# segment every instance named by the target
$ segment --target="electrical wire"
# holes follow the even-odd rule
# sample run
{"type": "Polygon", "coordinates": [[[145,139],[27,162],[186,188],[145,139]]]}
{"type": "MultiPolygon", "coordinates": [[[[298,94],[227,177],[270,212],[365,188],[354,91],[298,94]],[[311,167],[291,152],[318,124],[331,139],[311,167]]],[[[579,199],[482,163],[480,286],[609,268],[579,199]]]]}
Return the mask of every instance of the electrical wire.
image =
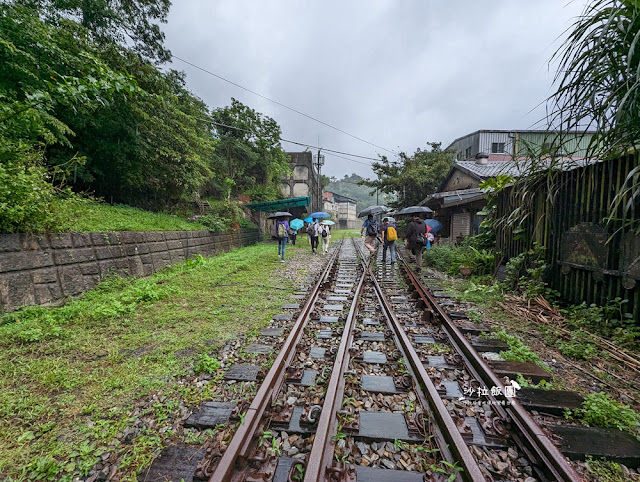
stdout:
{"type": "MultiPolygon", "coordinates": [[[[367,159],[375,161],[380,161],[380,159],[348,153],[308,144],[281,138],[280,141],[294,144],[315,149],[319,149],[330,153],[330,155],[361,164],[371,166],[371,163],[368,163],[351,159],[338,155],[336,154],[342,154],[360,158],[367,159]]],[[[248,133],[253,134],[250,130],[217,122],[210,119],[200,119],[217,126],[219,126],[237,130],[248,133]]]]}
{"type": "Polygon", "coordinates": [[[393,151],[368,141],[352,134],[316,118],[288,106],[245,87],[239,84],[225,78],[193,63],[172,54],[172,57],[185,63],[195,68],[215,77],[262,98],[285,108],[296,113],[335,130],[358,140],[393,154],[397,156],[397,153],[393,151]]]}

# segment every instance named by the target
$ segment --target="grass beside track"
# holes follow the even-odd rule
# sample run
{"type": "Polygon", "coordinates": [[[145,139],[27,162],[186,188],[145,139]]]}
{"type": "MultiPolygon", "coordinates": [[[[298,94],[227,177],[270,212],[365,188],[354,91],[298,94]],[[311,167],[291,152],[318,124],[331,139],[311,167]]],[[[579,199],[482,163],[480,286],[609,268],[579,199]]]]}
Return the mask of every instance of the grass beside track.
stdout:
{"type": "Polygon", "coordinates": [[[56,207],[59,212],[57,226],[57,231],[68,232],[99,232],[122,231],[173,231],[204,230],[209,229],[201,223],[189,222],[185,219],[175,215],[147,211],[124,205],[111,205],[86,199],[58,200],[56,207]]]}
{"type": "MultiPolygon", "coordinates": [[[[0,330],[0,474],[10,480],[71,480],[87,473],[101,454],[119,449],[110,445],[119,431],[126,427],[135,401],[157,393],[160,399],[155,416],[159,426],[137,437],[126,459],[132,471],[150,461],[152,453],[163,441],[157,430],[162,427],[163,411],[177,410],[180,403],[193,404],[207,397],[207,393],[198,393],[173,383],[177,378],[190,372],[202,354],[211,354],[228,339],[266,324],[295,290],[294,282],[280,275],[275,244],[261,244],[211,258],[188,260],[145,279],[111,278],[80,298],[58,308],[32,307],[2,316],[0,330]]],[[[304,243],[291,251],[301,251],[308,246],[304,243]]]]}
{"type": "MultiPolygon", "coordinates": [[[[136,480],[136,473],[151,462],[154,455],[172,435],[172,421],[181,406],[192,407],[210,398],[216,386],[215,379],[208,386],[192,387],[177,383],[180,377],[193,373],[194,366],[207,360],[230,338],[253,332],[268,322],[301,283],[284,277],[274,241],[226,253],[214,258],[191,259],[143,279],[111,278],[79,298],[57,308],[30,307],[0,317],[0,475],[3,480],[72,480],[86,475],[103,454],[116,452],[124,456],[121,465],[124,480],[136,480]],[[153,424],[137,435],[129,446],[119,445],[115,437],[133,421],[132,412],[139,402],[153,397],[158,401],[135,415],[153,418],[153,424]]],[[[296,246],[287,245],[286,258],[311,255],[306,235],[300,235],[296,246]]],[[[343,237],[359,236],[358,230],[333,232],[332,243],[343,237]]],[[[298,270],[306,275],[304,266],[298,270]]]]}

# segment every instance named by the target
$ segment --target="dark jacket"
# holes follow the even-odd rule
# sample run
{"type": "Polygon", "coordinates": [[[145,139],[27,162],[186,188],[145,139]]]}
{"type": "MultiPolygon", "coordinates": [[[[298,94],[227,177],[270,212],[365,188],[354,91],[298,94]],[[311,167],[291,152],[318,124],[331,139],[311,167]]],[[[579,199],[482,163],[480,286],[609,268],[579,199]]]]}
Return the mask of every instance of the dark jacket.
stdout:
{"type": "Polygon", "coordinates": [[[427,230],[426,224],[421,220],[412,220],[408,225],[405,237],[410,245],[415,245],[417,240],[418,234],[426,234],[427,230]]]}

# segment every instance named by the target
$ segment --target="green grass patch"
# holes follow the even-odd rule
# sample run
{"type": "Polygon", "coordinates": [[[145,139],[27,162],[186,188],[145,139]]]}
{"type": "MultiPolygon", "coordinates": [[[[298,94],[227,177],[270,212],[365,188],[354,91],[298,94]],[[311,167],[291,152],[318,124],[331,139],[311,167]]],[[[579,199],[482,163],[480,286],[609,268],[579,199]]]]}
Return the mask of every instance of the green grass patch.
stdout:
{"type": "Polygon", "coordinates": [[[640,436],[640,415],[628,406],[614,400],[606,393],[601,392],[586,395],[581,409],[577,409],[572,411],[568,410],[564,415],[568,418],[574,418],[580,420],[584,425],[609,428],[615,428],[619,430],[627,431],[637,436],[640,436]]]}
{"type": "Polygon", "coordinates": [[[488,334],[487,336],[499,339],[507,343],[509,347],[509,350],[500,352],[500,356],[506,361],[521,362],[528,362],[535,363],[546,371],[551,373],[551,368],[545,365],[537,354],[534,352],[518,338],[512,335],[510,335],[503,329],[488,334]]]}
{"type": "Polygon", "coordinates": [[[99,232],[122,231],[170,231],[201,230],[208,229],[204,224],[196,222],[189,222],[184,218],[170,214],[156,213],[124,205],[111,205],[87,199],[72,197],[72,198],[55,201],[56,225],[56,230],[66,232],[99,232]]]}
{"type": "Polygon", "coordinates": [[[597,460],[588,455],[586,457],[586,464],[590,474],[595,477],[595,480],[602,482],[628,482],[630,479],[630,475],[627,469],[627,472],[617,463],[604,460],[597,460]]]}
{"type": "MultiPolygon", "coordinates": [[[[9,480],[69,480],[85,476],[104,451],[122,450],[125,480],[134,480],[137,470],[149,462],[154,453],[171,434],[171,423],[167,415],[181,402],[189,406],[211,398],[218,377],[199,389],[174,383],[182,375],[197,372],[215,373],[220,368],[214,352],[230,338],[254,330],[268,322],[296,288],[295,282],[280,275],[276,244],[260,244],[210,258],[198,258],[168,268],[146,279],[110,278],[91,291],[59,308],[31,307],[0,317],[0,477],[9,480]],[[158,394],[160,402],[150,410],[156,422],[156,428],[140,432],[129,446],[118,447],[109,446],[116,435],[127,426],[132,408],[137,400],[147,400],[152,393],[158,394]]],[[[309,249],[306,245],[293,247],[293,252],[309,249]]]]}
{"type": "Polygon", "coordinates": [[[483,249],[479,250],[472,246],[465,244],[459,246],[444,244],[436,244],[424,252],[423,257],[425,265],[453,276],[460,276],[460,266],[472,267],[475,275],[486,275],[493,273],[495,258],[495,254],[491,251],[483,249]]]}

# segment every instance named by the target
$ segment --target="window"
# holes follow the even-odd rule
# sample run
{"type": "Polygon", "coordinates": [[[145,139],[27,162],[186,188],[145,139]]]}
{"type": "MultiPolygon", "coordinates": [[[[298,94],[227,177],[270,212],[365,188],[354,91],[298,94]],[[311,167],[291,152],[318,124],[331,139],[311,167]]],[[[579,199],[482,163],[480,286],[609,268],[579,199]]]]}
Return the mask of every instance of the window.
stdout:
{"type": "Polygon", "coordinates": [[[469,147],[465,150],[465,159],[468,159],[472,157],[472,149],[473,148],[469,147]]]}
{"type": "Polygon", "coordinates": [[[499,143],[492,143],[491,152],[494,153],[504,153],[505,151],[505,143],[503,142],[499,143]]]}

